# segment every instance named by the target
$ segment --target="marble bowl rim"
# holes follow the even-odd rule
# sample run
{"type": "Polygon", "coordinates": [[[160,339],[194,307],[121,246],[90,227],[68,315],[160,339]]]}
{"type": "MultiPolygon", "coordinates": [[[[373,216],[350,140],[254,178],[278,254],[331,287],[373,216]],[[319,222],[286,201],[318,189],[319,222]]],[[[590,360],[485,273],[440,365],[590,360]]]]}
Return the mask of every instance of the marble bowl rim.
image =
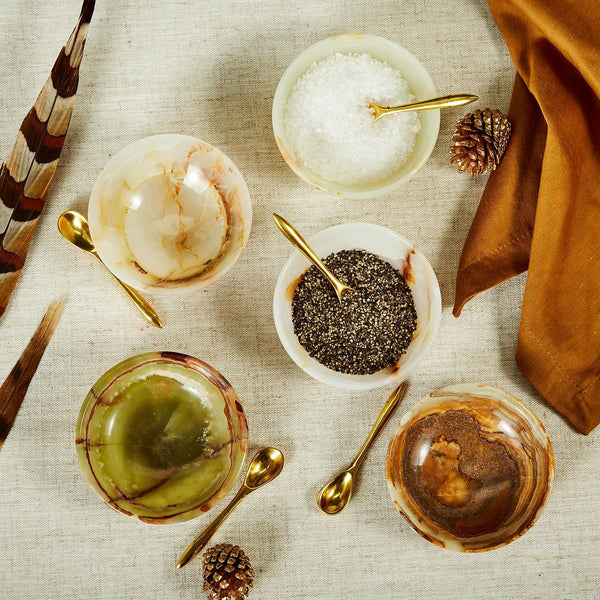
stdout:
{"type": "Polygon", "coordinates": [[[324,179],[303,166],[294,156],[287,138],[285,126],[285,107],[292,87],[299,77],[315,62],[326,58],[336,52],[364,52],[380,60],[382,53],[392,54],[396,63],[392,66],[403,73],[404,77],[413,81],[411,88],[418,82],[419,87],[423,87],[421,94],[415,94],[419,100],[437,96],[436,88],[429,72],[414,54],[398,43],[377,35],[362,33],[348,33],[328,37],[309,46],[296,56],[286,69],[280,79],[273,98],[272,109],[272,126],[275,140],[282,157],[294,173],[311,186],[333,196],[359,200],[366,199],[391,192],[411,180],[428,160],[437,142],[440,126],[440,109],[434,109],[420,113],[421,127],[422,148],[418,154],[412,153],[404,164],[399,167],[396,172],[382,181],[361,185],[343,185],[324,179]],[[412,156],[419,157],[414,164],[410,166],[412,156]],[[405,75],[409,71],[413,72],[411,76],[405,75]],[[405,65],[403,70],[399,63],[405,65]]]}
{"type": "MultiPolygon", "coordinates": [[[[385,469],[386,480],[390,497],[397,511],[414,531],[427,541],[442,548],[465,553],[477,553],[486,552],[504,547],[520,538],[532,528],[541,516],[546,506],[554,484],[555,472],[555,460],[553,448],[550,438],[542,422],[535,412],[516,396],[501,388],[485,384],[467,383],[447,385],[437,389],[422,397],[406,411],[392,433],[386,453],[385,469]],[[499,402],[510,410],[517,410],[522,413],[527,422],[543,436],[546,444],[545,451],[547,458],[547,468],[543,475],[546,480],[544,492],[535,504],[535,508],[518,530],[509,537],[502,539],[480,548],[475,548],[447,546],[444,541],[433,537],[419,527],[419,523],[411,518],[397,503],[395,494],[400,495],[393,483],[390,471],[390,456],[395,439],[403,432],[407,425],[421,410],[426,402],[434,400],[441,403],[445,400],[443,395],[434,397],[434,393],[446,391],[455,393],[464,386],[469,388],[474,396],[476,389],[497,391],[506,398],[490,398],[482,394],[476,398],[499,402]]],[[[458,540],[474,538],[459,538],[451,536],[458,540]]]]}

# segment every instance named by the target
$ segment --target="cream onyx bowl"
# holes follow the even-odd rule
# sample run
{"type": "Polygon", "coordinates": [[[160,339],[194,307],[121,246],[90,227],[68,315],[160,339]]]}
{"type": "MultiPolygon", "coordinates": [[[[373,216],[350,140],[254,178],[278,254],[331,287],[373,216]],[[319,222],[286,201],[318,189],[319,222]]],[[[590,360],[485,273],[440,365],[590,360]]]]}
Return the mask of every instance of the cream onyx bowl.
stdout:
{"type": "Polygon", "coordinates": [[[282,156],[290,168],[302,179],[314,187],[335,196],[357,199],[366,199],[381,194],[388,193],[410,180],[427,161],[436,143],[440,125],[440,109],[427,110],[417,113],[421,126],[412,152],[406,161],[398,166],[397,170],[383,180],[363,185],[344,185],[324,179],[304,166],[294,153],[286,132],[285,113],[288,99],[296,82],[314,63],[319,62],[337,53],[347,54],[352,53],[367,54],[376,59],[387,63],[393,68],[399,71],[407,82],[416,101],[435,97],[437,93],[433,82],[428,72],[413,54],[398,44],[378,36],[363,34],[348,34],[334,36],[323,40],[304,50],[289,66],[282,76],[274,96],[272,110],[272,123],[275,139],[282,156]]]}
{"type": "Polygon", "coordinates": [[[246,183],[236,166],[223,152],[203,141],[189,136],[167,134],[144,138],[128,146],[110,160],[94,185],[89,202],[89,221],[91,236],[101,259],[118,278],[135,288],[155,293],[185,290],[198,290],[209,286],[224,276],[238,259],[249,237],[252,219],[252,207],[246,183]]]}
{"type": "Polygon", "coordinates": [[[320,258],[324,258],[334,252],[350,249],[361,249],[376,255],[385,260],[402,273],[413,295],[417,316],[417,328],[410,346],[395,365],[369,375],[353,375],[336,372],[323,365],[310,356],[297,340],[292,319],[292,303],[295,287],[310,265],[307,259],[296,250],[282,269],[275,288],[273,307],[275,324],[281,343],[294,362],[309,375],[326,384],[343,389],[360,390],[370,389],[401,382],[414,369],[423,358],[431,345],[438,330],[441,318],[441,299],[439,286],[434,271],[425,257],[410,241],[387,227],[364,223],[348,223],[325,229],[307,241],[320,258]]]}

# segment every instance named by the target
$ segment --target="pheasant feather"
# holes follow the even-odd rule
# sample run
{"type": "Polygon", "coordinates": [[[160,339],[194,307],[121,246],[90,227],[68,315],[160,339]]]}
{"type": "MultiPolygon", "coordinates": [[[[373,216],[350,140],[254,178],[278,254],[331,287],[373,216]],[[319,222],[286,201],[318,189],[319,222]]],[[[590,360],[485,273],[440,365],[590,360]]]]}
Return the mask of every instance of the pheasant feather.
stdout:
{"type": "Polygon", "coordinates": [[[50,306],[31,340],[4,383],[0,387],[0,450],[3,445],[14,422],[29,386],[47,346],[62,315],[63,301],[55,301],[50,306]]]}
{"type": "Polygon", "coordinates": [[[79,68],[84,48],[88,28],[94,10],[95,0],[84,0],[79,20],[69,39],[56,60],[50,76],[43,87],[34,104],[22,123],[13,149],[0,169],[0,317],[3,314],[22,270],[27,254],[29,244],[45,202],[46,193],[56,170],[70,120],[79,78],[79,68]]]}

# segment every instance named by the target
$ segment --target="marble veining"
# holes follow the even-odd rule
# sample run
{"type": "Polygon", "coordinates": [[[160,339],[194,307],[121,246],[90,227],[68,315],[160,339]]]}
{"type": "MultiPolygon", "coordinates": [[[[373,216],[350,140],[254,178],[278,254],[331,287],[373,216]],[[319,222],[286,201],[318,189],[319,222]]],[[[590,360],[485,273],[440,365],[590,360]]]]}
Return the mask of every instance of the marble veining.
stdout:
{"type": "Polygon", "coordinates": [[[99,379],[84,401],[78,421],[76,445],[79,461],[86,477],[105,502],[118,511],[151,523],[184,521],[208,510],[228,493],[239,473],[247,450],[247,427],[244,413],[237,396],[226,380],[209,366],[191,357],[174,353],[162,352],[136,356],[115,366],[99,379]]]}
{"type": "Polygon", "coordinates": [[[119,278],[136,288],[157,292],[175,288],[202,288],[212,284],[225,274],[238,259],[249,237],[252,217],[250,196],[243,177],[230,159],[219,150],[203,141],[187,136],[168,134],[142,139],[125,148],[110,161],[95,184],[90,198],[89,211],[90,231],[100,257],[119,278]]]}
{"type": "Polygon", "coordinates": [[[469,552],[488,550],[507,544],[526,532],[538,517],[550,492],[554,471],[554,462],[551,444],[541,423],[520,401],[505,392],[488,386],[461,384],[434,391],[418,403],[405,414],[390,443],[386,464],[388,485],[395,506],[417,532],[430,542],[451,549],[469,552]]]}

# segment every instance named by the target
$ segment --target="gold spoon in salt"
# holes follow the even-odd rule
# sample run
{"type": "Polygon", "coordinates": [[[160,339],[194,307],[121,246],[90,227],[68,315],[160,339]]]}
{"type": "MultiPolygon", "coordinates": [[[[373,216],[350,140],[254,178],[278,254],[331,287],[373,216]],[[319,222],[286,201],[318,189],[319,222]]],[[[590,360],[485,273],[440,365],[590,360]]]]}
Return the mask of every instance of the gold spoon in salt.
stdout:
{"type": "Polygon", "coordinates": [[[318,506],[325,513],[331,515],[341,512],[351,498],[357,473],[371,445],[402,399],[406,390],[407,383],[403,381],[390,396],[358,453],[348,468],[340,473],[320,490],[317,499],[318,506]]]}
{"type": "Polygon", "coordinates": [[[390,114],[411,111],[416,111],[439,108],[458,106],[464,105],[478,100],[478,96],[469,94],[455,94],[401,105],[393,106],[384,106],[369,102],[368,105],[373,113],[375,121],[384,116],[390,114]]]}
{"type": "Polygon", "coordinates": [[[122,281],[111,272],[102,261],[99,256],[92,240],[87,219],[81,214],[75,211],[66,211],[59,216],[58,223],[58,228],[61,234],[72,244],[96,257],[105,267],[126,293],[139,311],[151,324],[159,328],[163,327],[162,322],[154,310],[144,298],[136,291],[122,281]]]}
{"type": "Polygon", "coordinates": [[[282,217],[273,212],[273,218],[278,228],[291,243],[320,271],[332,285],[340,302],[345,294],[349,291],[353,291],[353,288],[342,283],[324,264],[300,234],[291,224],[282,217]]]}

